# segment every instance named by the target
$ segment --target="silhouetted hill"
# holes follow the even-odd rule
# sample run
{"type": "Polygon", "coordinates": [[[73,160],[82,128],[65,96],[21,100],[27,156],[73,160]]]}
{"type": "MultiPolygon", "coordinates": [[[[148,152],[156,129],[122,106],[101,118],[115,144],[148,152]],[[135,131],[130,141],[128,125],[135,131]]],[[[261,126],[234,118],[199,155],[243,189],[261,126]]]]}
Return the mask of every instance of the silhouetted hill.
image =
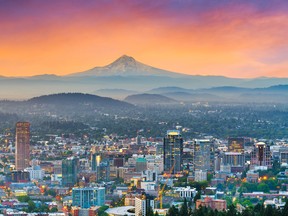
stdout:
{"type": "MultiPolygon", "coordinates": [[[[274,85],[276,86],[271,86],[267,88],[263,88],[261,89],[263,90],[270,91],[282,91],[286,93],[288,93],[288,85],[274,85]]],[[[259,88],[256,90],[261,90],[259,88]]]]}
{"type": "Polygon", "coordinates": [[[116,100],[111,98],[103,97],[98,96],[96,95],[77,93],[59,93],[61,94],[56,94],[40,96],[41,97],[35,97],[27,101],[27,102],[35,104],[44,104],[65,105],[70,105],[75,106],[81,104],[85,104],[85,105],[89,104],[93,104],[94,106],[101,107],[130,107],[134,106],[125,102],[116,100]]]}
{"type": "Polygon", "coordinates": [[[172,87],[167,86],[169,87],[161,87],[152,89],[148,91],[147,92],[147,93],[156,94],[160,94],[174,92],[190,92],[194,90],[188,89],[187,89],[179,87],[171,86],[172,87]]]}
{"type": "Polygon", "coordinates": [[[145,104],[149,105],[166,104],[173,104],[180,103],[175,100],[165,96],[157,94],[139,94],[135,95],[131,95],[125,98],[125,102],[126,101],[133,104],[145,104]]]}

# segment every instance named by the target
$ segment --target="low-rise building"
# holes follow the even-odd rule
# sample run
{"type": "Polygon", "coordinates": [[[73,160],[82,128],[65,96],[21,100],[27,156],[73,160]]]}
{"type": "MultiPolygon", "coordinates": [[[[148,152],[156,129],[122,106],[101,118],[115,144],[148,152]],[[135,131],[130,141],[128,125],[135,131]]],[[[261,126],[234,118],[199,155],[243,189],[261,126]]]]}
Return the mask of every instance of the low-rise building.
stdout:
{"type": "Polygon", "coordinates": [[[201,207],[199,206],[210,208],[214,210],[222,211],[227,209],[227,207],[226,200],[217,199],[213,199],[209,197],[205,197],[204,199],[198,199],[196,202],[196,209],[198,209],[201,207]]]}

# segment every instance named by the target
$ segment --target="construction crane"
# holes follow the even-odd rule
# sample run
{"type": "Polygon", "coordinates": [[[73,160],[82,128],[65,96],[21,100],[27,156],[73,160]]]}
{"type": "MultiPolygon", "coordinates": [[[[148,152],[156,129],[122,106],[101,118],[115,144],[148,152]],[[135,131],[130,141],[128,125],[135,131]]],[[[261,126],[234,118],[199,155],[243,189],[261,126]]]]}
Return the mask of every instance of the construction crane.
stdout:
{"type": "MultiPolygon", "coordinates": [[[[157,199],[159,200],[160,204],[160,209],[163,209],[163,194],[166,184],[167,186],[168,180],[170,178],[167,178],[164,184],[158,194],[158,198],[157,199]]],[[[172,166],[169,171],[169,174],[172,174],[173,171],[176,163],[176,160],[174,160],[174,162],[172,166]]]]}

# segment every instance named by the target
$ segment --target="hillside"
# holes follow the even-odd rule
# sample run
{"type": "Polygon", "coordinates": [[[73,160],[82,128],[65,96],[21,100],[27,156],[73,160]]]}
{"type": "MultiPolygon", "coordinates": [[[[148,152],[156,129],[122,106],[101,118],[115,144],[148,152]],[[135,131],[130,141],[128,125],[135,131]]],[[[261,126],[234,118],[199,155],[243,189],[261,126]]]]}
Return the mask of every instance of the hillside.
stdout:
{"type": "Polygon", "coordinates": [[[61,93],[59,94],[45,95],[43,96],[35,97],[31,99],[30,98],[27,102],[35,104],[43,104],[64,105],[73,105],[86,104],[84,105],[90,104],[94,106],[101,107],[131,107],[132,105],[125,102],[106,97],[101,97],[96,95],[77,93],[61,93]]]}
{"type": "Polygon", "coordinates": [[[125,102],[126,101],[133,104],[142,105],[158,105],[163,104],[161,105],[170,104],[178,104],[179,102],[175,100],[165,96],[157,94],[139,94],[135,95],[131,95],[125,98],[125,102]]]}

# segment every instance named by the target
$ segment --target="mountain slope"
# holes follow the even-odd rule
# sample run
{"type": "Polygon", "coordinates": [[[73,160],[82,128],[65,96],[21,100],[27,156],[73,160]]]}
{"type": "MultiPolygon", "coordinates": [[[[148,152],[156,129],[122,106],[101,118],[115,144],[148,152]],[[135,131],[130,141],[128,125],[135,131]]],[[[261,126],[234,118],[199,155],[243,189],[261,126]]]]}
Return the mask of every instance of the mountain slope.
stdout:
{"type": "Polygon", "coordinates": [[[96,67],[89,70],[78,73],[69,74],[68,76],[160,76],[177,77],[186,76],[183,74],[181,74],[168,71],[156,68],[142,63],[137,61],[132,57],[125,55],[124,55],[119,58],[110,64],[106,66],[102,67],[96,67]]]}
{"type": "Polygon", "coordinates": [[[168,104],[174,104],[179,103],[179,102],[175,100],[165,96],[156,94],[138,94],[136,95],[131,95],[125,98],[125,102],[126,101],[133,104],[142,105],[146,104],[147,105],[156,105],[163,104],[161,105],[168,104]]]}
{"type": "Polygon", "coordinates": [[[139,94],[139,92],[130,90],[122,89],[99,89],[92,93],[94,93],[99,96],[105,97],[109,97],[114,99],[118,99],[122,100],[126,98],[127,96],[135,94],[139,94]]]}

